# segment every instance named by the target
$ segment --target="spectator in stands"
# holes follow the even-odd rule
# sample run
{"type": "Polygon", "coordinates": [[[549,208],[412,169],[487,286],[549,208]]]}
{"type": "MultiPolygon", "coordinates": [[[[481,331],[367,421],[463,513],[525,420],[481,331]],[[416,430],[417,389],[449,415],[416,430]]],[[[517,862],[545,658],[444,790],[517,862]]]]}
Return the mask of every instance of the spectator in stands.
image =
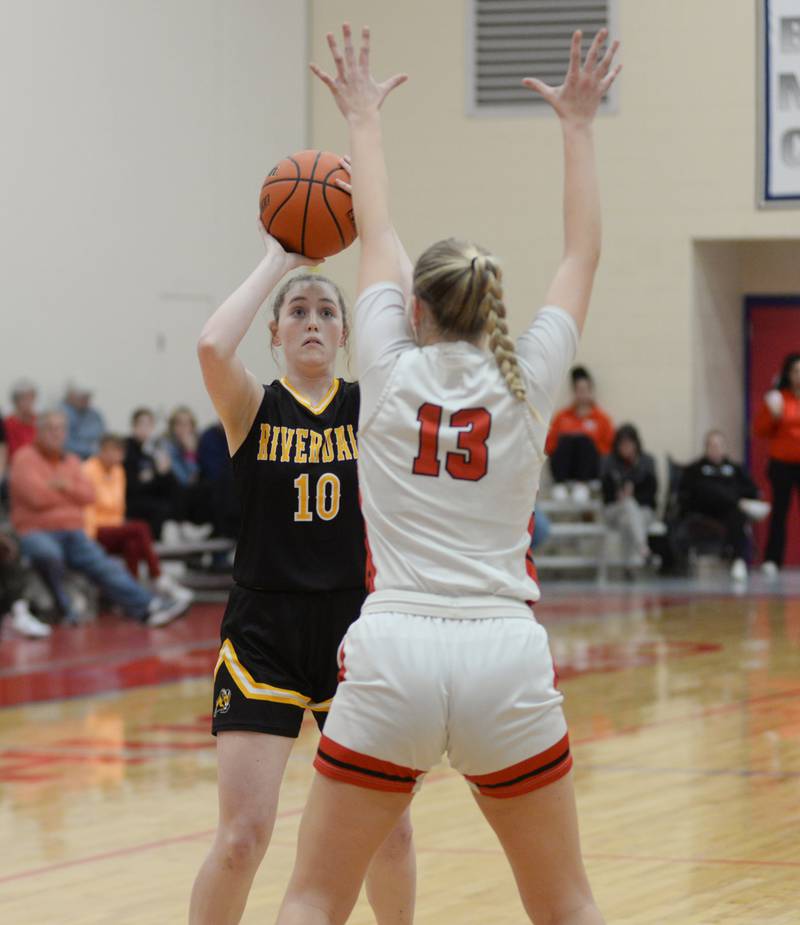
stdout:
{"type": "Polygon", "coordinates": [[[234,483],[230,454],[224,430],[219,421],[202,432],[198,446],[198,462],[202,479],[210,488],[211,505],[213,517],[214,536],[237,539],[239,527],[239,503],[234,483]]]}
{"type": "Polygon", "coordinates": [[[36,404],[38,391],[35,383],[28,379],[19,379],[12,386],[10,395],[13,407],[13,413],[5,418],[4,423],[8,452],[10,462],[18,450],[34,441],[36,432],[36,404]]]}
{"type": "Polygon", "coordinates": [[[187,608],[187,602],[170,596],[154,594],[134,580],[122,565],[108,555],[84,533],[85,507],[94,501],[94,489],[84,474],[78,457],[66,452],[67,422],[61,411],[42,414],[38,419],[35,442],[15,453],[11,468],[10,487],[12,521],[19,536],[22,554],[32,561],[52,593],[63,617],[69,622],[76,622],[77,617],[65,584],[66,570],[70,569],[83,574],[100,586],[107,596],[129,616],[153,626],[160,626],[172,620],[187,608]]]}
{"type": "Polygon", "coordinates": [[[197,484],[199,480],[199,468],[197,459],[198,441],[198,432],[196,418],[190,409],[184,406],[180,406],[173,411],[168,421],[168,431],[163,440],[162,444],[170,456],[172,463],[172,472],[178,482],[184,487],[197,484]]]}
{"type": "Polygon", "coordinates": [[[61,409],[65,414],[68,423],[67,452],[72,453],[85,460],[98,451],[100,440],[105,431],[105,423],[101,413],[91,406],[92,390],[87,386],[72,380],[67,386],[66,394],[61,409]]]}
{"type": "Polygon", "coordinates": [[[646,562],[650,557],[648,530],[655,517],[657,482],[655,463],[652,456],[644,452],[638,430],[631,424],[622,424],[615,434],[610,454],[603,460],[602,485],[605,519],[608,525],[621,533],[624,565],[627,573],[646,562]]]}
{"type": "Polygon", "coordinates": [[[212,487],[201,478],[198,460],[198,446],[199,440],[196,417],[187,406],[178,406],[169,417],[168,431],[160,444],[169,452],[172,463],[172,471],[180,487],[175,515],[180,522],[179,533],[182,540],[190,543],[205,539],[213,529],[214,516],[212,498],[212,487]]]}
{"type": "Polygon", "coordinates": [[[749,557],[748,520],[746,499],[757,499],[758,489],[749,473],[740,465],[729,460],[724,434],[715,429],[707,435],[704,455],[684,469],[679,486],[679,503],[681,514],[679,533],[688,546],[696,536],[708,535],[708,527],[715,531],[722,543],[724,551],[733,559],[731,574],[736,581],[747,578],[747,561],[749,557]]]}
{"type": "Polygon", "coordinates": [[[546,443],[546,451],[550,457],[551,470],[555,484],[552,498],[565,501],[568,496],[567,483],[572,483],[572,498],[578,503],[585,503],[590,495],[588,484],[600,477],[601,458],[610,452],[614,436],[614,430],[611,418],[596,404],[593,379],[585,367],[574,367],[571,373],[573,400],[571,405],[557,413],[553,419],[546,443]]]}
{"type": "Polygon", "coordinates": [[[179,484],[172,470],[172,462],[168,452],[154,443],[155,417],[149,408],[137,408],[131,417],[132,433],[126,440],[124,462],[126,481],[126,503],[127,515],[130,519],[145,521],[156,539],[160,539],[164,523],[169,520],[178,520],[177,511],[179,504],[179,484]]]}
{"type": "Polygon", "coordinates": [[[152,535],[146,522],[133,520],[125,521],[125,471],[122,463],[124,456],[124,439],[112,434],[106,434],[101,438],[99,453],[83,463],[83,471],[94,488],[95,500],[85,508],[85,527],[87,535],[98,542],[108,554],[122,556],[132,576],[138,579],[140,563],[147,564],[149,576],[157,591],[190,601],[194,595],[161,571],[161,565],[153,545],[152,535]]]}
{"type": "Polygon", "coordinates": [[[772,511],[767,545],[762,570],[770,577],[775,576],[783,563],[785,550],[787,517],[791,504],[793,487],[800,496],[800,353],[791,353],[785,358],[780,376],[774,389],[767,393],[755,419],[754,430],[756,435],[769,440],[769,463],[767,472],[772,491],[772,511]]]}
{"type": "Polygon", "coordinates": [[[8,448],[5,427],[2,417],[0,417],[0,504],[6,500],[6,476],[8,461],[8,448]]]}
{"type": "Polygon", "coordinates": [[[28,581],[28,571],[21,565],[18,540],[8,531],[0,529],[0,615],[9,614],[12,628],[21,635],[33,638],[42,638],[50,635],[52,631],[50,625],[39,620],[31,612],[25,597],[25,587],[28,581]]]}

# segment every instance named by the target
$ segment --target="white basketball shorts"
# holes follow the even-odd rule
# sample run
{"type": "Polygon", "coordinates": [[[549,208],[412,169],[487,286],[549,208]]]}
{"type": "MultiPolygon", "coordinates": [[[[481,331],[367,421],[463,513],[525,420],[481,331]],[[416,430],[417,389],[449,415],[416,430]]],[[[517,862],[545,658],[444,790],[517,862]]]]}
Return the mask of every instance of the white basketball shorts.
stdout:
{"type": "Polygon", "coordinates": [[[474,790],[488,797],[513,797],[552,783],[566,774],[572,766],[567,730],[545,629],[532,618],[449,619],[390,612],[363,614],[349,629],[339,650],[340,682],[324,730],[315,762],[316,770],[330,778],[369,788],[394,792],[413,792],[421,783],[421,777],[447,753],[451,765],[465,776],[474,790]]]}

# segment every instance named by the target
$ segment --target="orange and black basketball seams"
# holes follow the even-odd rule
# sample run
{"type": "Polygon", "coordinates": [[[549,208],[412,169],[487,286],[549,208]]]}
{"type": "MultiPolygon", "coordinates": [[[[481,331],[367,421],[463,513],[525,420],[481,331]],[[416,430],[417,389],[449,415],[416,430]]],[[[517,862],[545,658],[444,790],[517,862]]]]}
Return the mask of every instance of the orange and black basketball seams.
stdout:
{"type": "Polygon", "coordinates": [[[356,237],[356,231],[351,196],[337,185],[337,180],[348,180],[347,172],[341,167],[339,156],[330,152],[307,150],[284,158],[269,174],[262,185],[260,200],[261,221],[266,231],[278,240],[289,252],[300,253],[312,258],[332,256],[349,246],[356,237]]]}

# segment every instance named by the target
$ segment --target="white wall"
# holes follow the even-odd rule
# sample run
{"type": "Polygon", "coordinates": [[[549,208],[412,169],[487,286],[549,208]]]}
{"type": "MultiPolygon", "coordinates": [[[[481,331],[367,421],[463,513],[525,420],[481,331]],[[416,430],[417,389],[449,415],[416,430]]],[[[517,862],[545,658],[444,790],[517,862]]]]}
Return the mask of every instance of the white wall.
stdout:
{"type": "MultiPolygon", "coordinates": [[[[269,0],[4,0],[0,1],[1,175],[2,332],[0,336],[0,400],[4,405],[10,381],[23,374],[40,382],[45,402],[58,398],[68,376],[75,375],[97,385],[97,401],[115,428],[125,427],[131,407],[145,403],[162,410],[186,401],[207,421],[211,416],[194,353],[196,338],[206,316],[255,264],[261,248],[256,229],[258,194],[263,176],[280,157],[305,145],[307,136],[306,3],[269,0]]],[[[259,321],[244,350],[253,370],[267,379],[274,371],[265,339],[266,322],[259,321]]]]}
{"type": "MultiPolygon", "coordinates": [[[[623,43],[618,112],[598,118],[597,141],[604,210],[604,253],[580,356],[596,373],[601,399],[617,420],[632,419],[641,425],[646,442],[660,455],[668,451],[680,458],[694,452],[699,427],[695,412],[697,393],[709,373],[697,367],[692,343],[696,332],[694,240],[773,240],[797,238],[800,218],[798,210],[756,210],[756,2],[747,0],[618,0],[618,33],[623,43]]],[[[412,80],[386,103],[385,130],[396,223],[413,257],[436,238],[456,233],[485,243],[504,260],[507,301],[513,326],[518,332],[542,297],[560,253],[561,144],[554,117],[470,118],[465,114],[465,0],[407,0],[399,5],[363,0],[311,0],[314,58],[328,61],[323,35],[344,19],[372,26],[375,67],[380,75],[407,70],[412,80]]],[[[344,150],[347,142],[343,122],[323,87],[313,86],[313,145],[344,150]]],[[[353,247],[329,269],[352,289],[356,251],[353,247]]],[[[724,342],[706,352],[712,370],[729,362],[730,347],[724,342]]],[[[730,401],[741,402],[742,389],[738,387],[730,401]]]]}

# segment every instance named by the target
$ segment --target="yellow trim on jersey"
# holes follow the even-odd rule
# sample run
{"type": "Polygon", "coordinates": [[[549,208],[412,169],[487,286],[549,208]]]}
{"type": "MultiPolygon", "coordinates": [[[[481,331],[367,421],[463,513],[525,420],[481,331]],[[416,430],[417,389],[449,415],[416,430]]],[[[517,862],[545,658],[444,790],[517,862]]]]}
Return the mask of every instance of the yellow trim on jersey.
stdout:
{"type": "Polygon", "coordinates": [[[257,682],[241,663],[230,640],[226,639],[221,646],[218,659],[214,671],[214,679],[223,663],[233,680],[243,695],[248,699],[264,700],[296,706],[302,709],[309,709],[316,712],[328,712],[333,699],[318,703],[313,703],[310,698],[298,692],[281,688],[261,682],[257,682]]]}
{"type": "Polygon", "coordinates": [[[329,405],[337,393],[340,385],[340,380],[335,378],[330,388],[319,404],[315,406],[306,398],[294,389],[285,376],[280,381],[286,390],[301,404],[313,413],[317,415],[321,414],[329,405]]]}

